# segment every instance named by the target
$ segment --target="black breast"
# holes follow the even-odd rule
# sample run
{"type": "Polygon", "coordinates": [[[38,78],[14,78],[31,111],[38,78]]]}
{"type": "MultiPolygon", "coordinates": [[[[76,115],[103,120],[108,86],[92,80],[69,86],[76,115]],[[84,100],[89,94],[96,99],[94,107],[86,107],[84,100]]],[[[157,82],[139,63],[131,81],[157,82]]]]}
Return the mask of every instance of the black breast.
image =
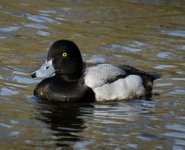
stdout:
{"type": "Polygon", "coordinates": [[[44,79],[42,82],[37,85],[34,91],[34,95],[37,96],[42,99],[47,100],[55,101],[68,102],[73,102],[77,101],[80,102],[94,102],[95,100],[95,95],[92,89],[87,86],[83,85],[82,82],[78,81],[72,82],[67,82],[54,77],[52,77],[50,78],[44,79]]]}

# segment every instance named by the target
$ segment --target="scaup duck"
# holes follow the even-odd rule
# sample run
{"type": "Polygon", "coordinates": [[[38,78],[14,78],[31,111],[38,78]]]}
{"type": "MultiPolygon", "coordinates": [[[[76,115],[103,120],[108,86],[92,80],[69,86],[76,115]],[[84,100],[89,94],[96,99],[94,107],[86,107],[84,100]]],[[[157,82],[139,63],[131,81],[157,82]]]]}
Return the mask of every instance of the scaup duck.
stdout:
{"type": "Polygon", "coordinates": [[[128,66],[116,66],[109,64],[99,64],[89,65],[83,62],[82,57],[80,51],[78,47],[73,41],[67,40],[58,40],[52,44],[48,52],[47,58],[45,63],[36,71],[31,74],[32,78],[39,77],[46,78],[38,84],[34,90],[34,95],[42,99],[49,100],[66,102],[81,101],[92,102],[96,101],[117,100],[129,99],[136,98],[145,97],[147,98],[151,96],[153,81],[161,77],[161,74],[149,72],[145,72],[135,68],[128,66]]]}

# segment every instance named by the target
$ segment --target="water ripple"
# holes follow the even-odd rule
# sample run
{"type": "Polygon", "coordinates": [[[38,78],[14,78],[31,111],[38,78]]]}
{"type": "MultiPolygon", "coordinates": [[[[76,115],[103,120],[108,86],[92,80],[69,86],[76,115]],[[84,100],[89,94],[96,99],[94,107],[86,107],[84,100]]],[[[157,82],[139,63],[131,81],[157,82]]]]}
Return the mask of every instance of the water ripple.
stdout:
{"type": "Polygon", "coordinates": [[[51,13],[54,14],[57,12],[54,10],[39,10],[39,12],[49,14],[51,13]]]}
{"type": "Polygon", "coordinates": [[[167,129],[179,131],[185,132],[185,126],[180,124],[169,124],[165,126],[167,129]]]}
{"type": "Polygon", "coordinates": [[[180,145],[181,145],[185,146],[185,140],[175,139],[174,140],[175,144],[180,145]]]}
{"type": "Polygon", "coordinates": [[[170,83],[157,83],[159,84],[155,84],[155,86],[160,87],[172,86],[174,84],[170,83]]]}
{"type": "Polygon", "coordinates": [[[41,80],[37,80],[29,78],[18,76],[14,76],[13,79],[14,80],[18,82],[19,83],[29,84],[36,83],[37,83],[41,80]]]}
{"type": "Polygon", "coordinates": [[[0,123],[0,127],[11,128],[12,128],[12,126],[4,123],[0,123]]]}
{"type": "Polygon", "coordinates": [[[159,52],[157,55],[157,57],[162,58],[172,58],[177,59],[178,56],[179,58],[181,57],[170,52],[159,52]]]}
{"type": "Polygon", "coordinates": [[[178,81],[185,81],[185,78],[171,78],[171,80],[178,81]]]}
{"type": "Polygon", "coordinates": [[[170,31],[166,30],[162,30],[161,33],[164,34],[175,36],[185,37],[185,31],[181,30],[173,30],[175,31],[169,30],[170,31]]]}
{"type": "Polygon", "coordinates": [[[130,143],[125,146],[132,149],[137,149],[139,147],[137,146],[139,145],[130,143]]]}
{"type": "Polygon", "coordinates": [[[137,138],[138,138],[145,141],[150,141],[155,139],[159,139],[159,136],[152,134],[146,133],[144,133],[137,136],[137,138]]]}
{"type": "Polygon", "coordinates": [[[183,46],[179,46],[178,49],[181,50],[185,50],[185,45],[181,45],[183,46]]]}
{"type": "Polygon", "coordinates": [[[8,136],[19,136],[21,133],[17,131],[13,131],[9,133],[8,136]]]}
{"type": "Polygon", "coordinates": [[[90,60],[87,60],[87,62],[93,63],[97,64],[95,63],[106,63],[107,61],[107,60],[104,56],[100,56],[94,55],[95,56],[91,56],[90,60]]]}
{"type": "Polygon", "coordinates": [[[116,51],[125,52],[129,52],[133,53],[141,51],[141,49],[139,48],[137,48],[129,46],[125,46],[117,44],[112,44],[107,46],[106,45],[106,49],[110,51],[116,51]]]}
{"type": "Polygon", "coordinates": [[[29,27],[39,29],[45,29],[49,28],[45,26],[40,24],[30,23],[31,24],[27,24],[24,26],[29,27]]]}
{"type": "Polygon", "coordinates": [[[10,27],[0,28],[0,33],[3,33],[15,31],[19,29],[21,27],[16,27],[12,26],[10,27]]]}
{"type": "Polygon", "coordinates": [[[54,20],[48,17],[41,16],[35,15],[30,15],[29,14],[28,19],[34,21],[34,22],[45,23],[51,23],[56,22],[54,20]]]}
{"type": "Polygon", "coordinates": [[[185,95],[185,90],[179,89],[175,89],[169,93],[174,94],[176,94],[185,95]]]}
{"type": "Polygon", "coordinates": [[[49,32],[41,31],[37,31],[37,33],[35,34],[42,36],[49,36],[51,34],[49,32]]]}
{"type": "Polygon", "coordinates": [[[178,71],[175,73],[185,75],[185,71],[178,71]]]}
{"type": "Polygon", "coordinates": [[[180,138],[185,139],[185,133],[175,132],[169,132],[162,134],[165,136],[176,138],[180,138]]]}
{"type": "Polygon", "coordinates": [[[158,65],[153,68],[158,69],[162,69],[175,68],[177,66],[171,65],[158,65]]]}
{"type": "Polygon", "coordinates": [[[10,96],[18,94],[20,92],[12,90],[7,88],[3,88],[1,89],[0,90],[0,95],[5,96],[10,96]]]}

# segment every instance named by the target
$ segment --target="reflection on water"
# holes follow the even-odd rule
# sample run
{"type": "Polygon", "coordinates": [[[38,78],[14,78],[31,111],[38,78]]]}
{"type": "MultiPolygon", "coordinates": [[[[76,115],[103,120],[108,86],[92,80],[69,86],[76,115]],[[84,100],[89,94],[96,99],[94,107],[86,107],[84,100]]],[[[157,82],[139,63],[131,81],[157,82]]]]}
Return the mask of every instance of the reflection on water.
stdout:
{"type": "Polygon", "coordinates": [[[185,94],[185,72],[184,68],[185,48],[185,1],[157,0],[137,0],[99,1],[73,0],[51,1],[46,0],[40,1],[25,1],[21,0],[15,3],[8,1],[1,1],[0,6],[1,10],[0,15],[1,20],[0,27],[1,50],[0,55],[0,79],[1,83],[0,90],[0,141],[1,149],[94,149],[163,149],[167,149],[180,150],[185,149],[185,123],[184,110],[185,104],[184,100],[185,94]],[[73,40],[78,44],[82,52],[83,59],[94,63],[103,63],[124,64],[129,65],[149,71],[156,71],[162,73],[163,77],[154,83],[154,93],[151,101],[139,100],[112,102],[100,104],[69,104],[65,105],[42,102],[33,97],[33,89],[40,79],[31,79],[30,74],[44,62],[49,45],[54,41],[63,38],[73,40]]]}
{"type": "MultiPolygon", "coordinates": [[[[79,135],[86,127],[84,124],[84,120],[81,118],[79,118],[83,115],[90,115],[93,113],[89,111],[87,112],[81,112],[83,105],[75,104],[61,104],[45,103],[40,102],[40,104],[38,108],[41,114],[41,117],[40,115],[36,118],[46,123],[53,132],[53,136],[56,138],[54,138],[52,143],[56,145],[57,147],[68,148],[69,148],[73,145],[70,143],[74,142],[81,141],[79,135]]],[[[91,106],[89,105],[86,109],[92,110],[91,106]]]]}

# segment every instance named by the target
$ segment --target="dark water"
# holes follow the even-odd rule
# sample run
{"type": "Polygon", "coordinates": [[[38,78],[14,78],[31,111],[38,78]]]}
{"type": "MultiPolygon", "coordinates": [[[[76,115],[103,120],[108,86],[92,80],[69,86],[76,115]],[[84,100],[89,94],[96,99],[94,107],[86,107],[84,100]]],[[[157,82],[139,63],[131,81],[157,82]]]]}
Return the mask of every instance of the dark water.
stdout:
{"type": "Polygon", "coordinates": [[[11,149],[36,149],[40,150],[51,149],[108,149],[112,150],[129,149],[136,149],[149,150],[159,149],[185,150],[185,32],[185,0],[115,0],[117,1],[105,0],[100,1],[94,0],[53,0],[55,1],[44,0],[40,1],[28,0],[9,1],[1,0],[0,5],[0,79],[1,83],[0,92],[0,149],[4,150],[11,149]],[[32,94],[33,88],[40,80],[31,79],[29,75],[43,63],[49,46],[53,41],[65,38],[75,41],[79,46],[85,60],[92,61],[108,62],[115,64],[128,64],[149,71],[156,71],[164,74],[162,78],[155,82],[152,101],[140,100],[124,101],[94,104],[75,104],[63,105],[43,103],[34,98],[32,94]]]}

